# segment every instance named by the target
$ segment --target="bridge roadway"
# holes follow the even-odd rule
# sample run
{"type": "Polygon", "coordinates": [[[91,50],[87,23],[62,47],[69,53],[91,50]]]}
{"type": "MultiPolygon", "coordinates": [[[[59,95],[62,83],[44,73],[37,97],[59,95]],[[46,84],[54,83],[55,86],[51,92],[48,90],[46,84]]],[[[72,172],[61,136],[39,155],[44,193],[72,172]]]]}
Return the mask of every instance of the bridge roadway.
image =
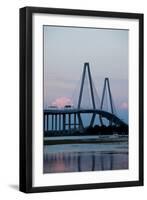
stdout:
{"type": "Polygon", "coordinates": [[[105,118],[110,121],[114,121],[112,122],[118,125],[128,125],[120,119],[115,115],[106,111],[101,110],[97,109],[74,109],[68,108],[70,109],[64,108],[66,109],[52,109],[44,110],[44,114],[46,115],[50,115],[71,114],[97,114],[101,116],[103,118],[105,118]]]}

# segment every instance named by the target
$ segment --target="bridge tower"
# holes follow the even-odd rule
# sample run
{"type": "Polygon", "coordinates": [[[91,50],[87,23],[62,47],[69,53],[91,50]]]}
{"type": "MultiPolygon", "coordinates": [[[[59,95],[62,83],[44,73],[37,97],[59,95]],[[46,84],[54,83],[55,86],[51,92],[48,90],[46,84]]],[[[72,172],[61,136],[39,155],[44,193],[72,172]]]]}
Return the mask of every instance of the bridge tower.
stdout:
{"type": "MultiPolygon", "coordinates": [[[[86,71],[88,73],[88,77],[90,86],[90,91],[92,102],[92,106],[95,111],[96,108],[94,94],[94,92],[92,82],[92,78],[90,70],[90,67],[88,62],[84,63],[83,73],[82,74],[82,79],[81,84],[79,97],[78,102],[78,107],[76,108],[80,109],[81,108],[81,104],[83,91],[84,84],[86,75],[86,71]]],[[[90,126],[92,126],[94,122],[95,118],[95,116],[97,115],[93,114],[91,119],[90,126]]],[[[82,120],[81,121],[81,117],[79,114],[78,119],[79,117],[79,121],[82,127],[83,127],[82,120]]]]}
{"type": "Polygon", "coordinates": [[[111,109],[112,114],[114,114],[114,109],[112,100],[112,96],[110,88],[109,79],[110,78],[105,78],[104,82],[104,86],[103,90],[101,103],[100,108],[102,111],[104,100],[104,99],[106,92],[107,87],[108,89],[109,97],[111,109]]]}
{"type": "MultiPolygon", "coordinates": [[[[104,81],[104,85],[102,94],[102,98],[100,106],[100,110],[104,109],[103,108],[105,95],[106,95],[106,91],[108,88],[108,95],[110,103],[111,113],[114,114],[114,108],[113,104],[111,91],[110,86],[109,79],[107,76],[104,81]]],[[[103,126],[103,124],[102,117],[100,115],[100,121],[103,126]]],[[[111,125],[113,120],[112,118],[111,125]]]]}
{"type": "Polygon", "coordinates": [[[82,79],[80,91],[78,103],[78,109],[80,109],[82,97],[84,84],[85,79],[86,75],[86,71],[87,71],[89,80],[90,88],[91,95],[92,101],[92,105],[94,110],[96,108],[95,104],[94,93],[92,83],[92,78],[90,70],[89,63],[87,62],[88,63],[84,63],[83,74],[82,75],[82,79]]]}

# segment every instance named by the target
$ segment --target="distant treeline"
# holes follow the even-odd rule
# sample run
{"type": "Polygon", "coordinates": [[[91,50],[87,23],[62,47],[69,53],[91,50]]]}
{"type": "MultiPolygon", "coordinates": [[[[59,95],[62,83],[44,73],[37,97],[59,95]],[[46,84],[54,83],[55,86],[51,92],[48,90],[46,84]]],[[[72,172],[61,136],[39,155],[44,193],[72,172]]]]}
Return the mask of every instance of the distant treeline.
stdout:
{"type": "Polygon", "coordinates": [[[116,133],[121,133],[119,134],[123,133],[128,134],[128,127],[127,125],[117,126],[106,126],[102,125],[102,126],[95,125],[94,127],[89,127],[84,131],[87,132],[94,133],[94,134],[109,133],[113,134],[116,133]]]}
{"type": "Polygon", "coordinates": [[[117,134],[124,135],[128,135],[128,127],[127,125],[117,126],[103,126],[105,125],[101,126],[96,125],[93,127],[88,127],[81,131],[77,130],[65,130],[64,132],[62,131],[44,131],[44,135],[45,137],[54,136],[72,136],[89,135],[110,135],[117,134]]]}

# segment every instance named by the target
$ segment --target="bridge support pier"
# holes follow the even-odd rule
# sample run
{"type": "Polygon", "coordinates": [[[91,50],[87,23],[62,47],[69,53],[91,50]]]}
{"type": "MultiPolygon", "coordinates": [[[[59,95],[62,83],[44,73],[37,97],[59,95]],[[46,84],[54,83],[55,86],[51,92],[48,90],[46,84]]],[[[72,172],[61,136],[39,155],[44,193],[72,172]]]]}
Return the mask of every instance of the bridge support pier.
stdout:
{"type": "Polygon", "coordinates": [[[68,114],[68,122],[69,130],[69,134],[71,131],[71,114],[68,114]]]}
{"type": "Polygon", "coordinates": [[[64,133],[65,129],[66,118],[65,114],[63,114],[63,131],[64,133]]]}
{"type": "Polygon", "coordinates": [[[57,115],[59,116],[59,131],[61,131],[61,114],[57,115]]]}
{"type": "Polygon", "coordinates": [[[52,113],[52,132],[54,129],[54,115],[52,113]]]}
{"type": "Polygon", "coordinates": [[[55,131],[57,131],[57,113],[55,116],[55,131]]]}
{"type": "Polygon", "coordinates": [[[74,129],[76,129],[76,114],[74,112],[74,129]]]}
{"type": "Polygon", "coordinates": [[[47,128],[46,126],[48,132],[49,128],[48,130],[48,125],[49,119],[48,121],[49,116],[47,114],[46,118],[47,122],[47,128]]]}

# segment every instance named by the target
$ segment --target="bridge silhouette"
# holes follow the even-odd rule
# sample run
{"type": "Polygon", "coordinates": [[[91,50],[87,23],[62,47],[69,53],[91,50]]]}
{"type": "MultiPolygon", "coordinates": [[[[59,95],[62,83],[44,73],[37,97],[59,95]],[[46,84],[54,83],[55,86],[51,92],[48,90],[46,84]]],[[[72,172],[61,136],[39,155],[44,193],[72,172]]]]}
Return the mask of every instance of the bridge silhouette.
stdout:
{"type": "Polygon", "coordinates": [[[64,133],[66,133],[70,134],[75,132],[82,133],[88,128],[94,128],[95,123],[95,119],[98,118],[99,120],[99,124],[97,124],[97,127],[106,127],[106,121],[107,121],[109,125],[108,126],[113,128],[120,127],[128,127],[128,125],[122,120],[118,117],[115,111],[115,107],[114,105],[110,87],[109,78],[105,78],[104,81],[104,85],[103,89],[102,96],[99,108],[95,107],[97,102],[99,100],[95,98],[94,91],[94,86],[91,75],[89,63],[87,61],[84,65],[82,76],[77,106],[75,107],[68,105],[61,109],[54,107],[47,109],[44,110],[44,132],[49,135],[51,132],[52,134],[50,135],[55,135],[59,133],[64,135],[64,133]],[[86,78],[86,73],[88,76],[89,84],[92,107],[90,108],[83,108],[81,105],[84,87],[85,80],[86,78]],[[85,115],[83,114],[87,114],[91,116],[90,120],[89,125],[84,126],[82,115],[85,115]],[[105,98],[109,99],[110,109],[110,111],[105,110],[103,109],[104,105],[105,98]],[[107,98],[106,96],[106,91],[108,94],[107,98]]]}

